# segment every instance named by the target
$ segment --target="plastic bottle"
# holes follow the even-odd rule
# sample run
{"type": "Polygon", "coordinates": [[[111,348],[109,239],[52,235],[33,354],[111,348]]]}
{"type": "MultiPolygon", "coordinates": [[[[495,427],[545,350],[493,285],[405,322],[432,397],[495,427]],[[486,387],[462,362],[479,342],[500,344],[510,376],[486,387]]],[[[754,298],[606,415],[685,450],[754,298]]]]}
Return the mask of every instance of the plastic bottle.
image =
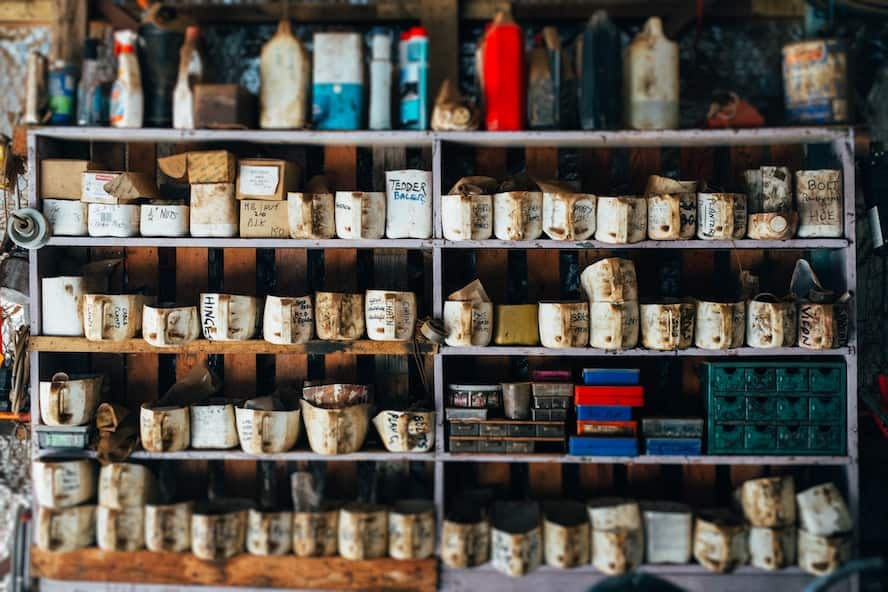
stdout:
{"type": "Polygon", "coordinates": [[[400,78],[399,92],[400,100],[400,124],[402,129],[421,130],[428,130],[428,53],[429,49],[427,32],[424,27],[416,26],[402,34],[399,46],[400,78]]]}
{"type": "Polygon", "coordinates": [[[667,39],[663,33],[661,20],[657,17],[651,17],[645,24],[644,28],[633,40],[626,49],[624,55],[624,113],[627,127],[634,129],[649,130],[678,128],[679,122],[679,53],[677,44],[667,39]]]}
{"type": "Polygon", "coordinates": [[[389,33],[382,29],[377,29],[371,35],[370,89],[369,126],[370,130],[386,130],[391,129],[391,93],[392,73],[391,50],[392,41],[389,33]]]}
{"type": "Polygon", "coordinates": [[[308,88],[310,72],[310,63],[308,54],[300,40],[293,35],[289,19],[280,20],[276,34],[262,47],[260,59],[260,76],[261,80],[260,95],[260,127],[265,128],[287,129],[302,128],[306,126],[308,88]]]}
{"type": "Polygon", "coordinates": [[[53,125],[70,125],[75,122],[76,112],[77,71],[72,65],[57,59],[48,73],[48,103],[51,116],[49,123],[53,125]]]}
{"type": "Polygon", "coordinates": [[[480,74],[487,129],[493,131],[515,131],[524,129],[524,122],[526,110],[526,73],[524,43],[524,38],[521,28],[506,14],[500,11],[489,26],[480,44],[480,64],[478,70],[480,74]]]}
{"type": "Polygon", "coordinates": [[[196,26],[189,26],[186,30],[185,40],[180,51],[178,76],[173,95],[173,126],[177,129],[194,129],[194,110],[193,89],[194,85],[202,80],[204,72],[203,60],[199,48],[200,29],[196,26]]]}
{"type": "Polygon", "coordinates": [[[112,88],[110,119],[112,126],[123,128],[141,128],[143,121],[143,97],[139,66],[135,51],[135,45],[138,39],[137,34],[131,30],[124,30],[115,32],[115,53],[118,58],[118,70],[117,77],[112,88]]]}
{"type": "Polygon", "coordinates": [[[315,128],[323,130],[353,130],[360,129],[364,111],[364,77],[363,38],[359,33],[336,32],[338,33],[315,33],[313,39],[313,56],[312,117],[315,128]]]}
{"type": "Polygon", "coordinates": [[[101,106],[101,90],[98,85],[102,82],[99,72],[99,42],[95,39],[87,39],[83,47],[83,66],[80,73],[80,83],[77,87],[77,125],[94,125],[99,123],[100,114],[96,112],[96,105],[94,101],[98,92],[99,106],[101,106]]]}
{"type": "Polygon", "coordinates": [[[581,128],[588,130],[606,130],[618,128],[622,123],[622,47],[620,30],[610,21],[605,11],[597,11],[590,19],[582,35],[577,48],[577,58],[580,81],[579,86],[579,107],[581,128]]]}

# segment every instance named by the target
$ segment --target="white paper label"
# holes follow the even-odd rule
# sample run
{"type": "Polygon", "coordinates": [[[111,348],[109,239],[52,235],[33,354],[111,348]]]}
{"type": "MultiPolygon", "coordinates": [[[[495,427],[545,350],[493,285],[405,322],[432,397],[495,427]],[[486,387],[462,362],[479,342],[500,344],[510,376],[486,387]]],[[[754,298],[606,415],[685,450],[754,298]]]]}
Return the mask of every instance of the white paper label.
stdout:
{"type": "Polygon", "coordinates": [[[261,166],[243,165],[240,167],[239,180],[239,193],[244,195],[259,196],[271,196],[275,195],[279,182],[279,166],[261,166]]]}

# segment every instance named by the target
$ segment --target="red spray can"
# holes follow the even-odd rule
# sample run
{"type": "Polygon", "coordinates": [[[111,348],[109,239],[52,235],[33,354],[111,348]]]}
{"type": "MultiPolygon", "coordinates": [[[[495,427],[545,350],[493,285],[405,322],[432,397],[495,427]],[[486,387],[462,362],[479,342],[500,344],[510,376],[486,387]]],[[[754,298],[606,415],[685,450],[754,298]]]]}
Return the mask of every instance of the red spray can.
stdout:
{"type": "Polygon", "coordinates": [[[485,109],[486,129],[493,131],[514,131],[523,129],[526,111],[526,72],[524,38],[521,28],[506,14],[501,12],[487,28],[480,45],[479,56],[480,62],[478,70],[480,76],[485,109]]]}

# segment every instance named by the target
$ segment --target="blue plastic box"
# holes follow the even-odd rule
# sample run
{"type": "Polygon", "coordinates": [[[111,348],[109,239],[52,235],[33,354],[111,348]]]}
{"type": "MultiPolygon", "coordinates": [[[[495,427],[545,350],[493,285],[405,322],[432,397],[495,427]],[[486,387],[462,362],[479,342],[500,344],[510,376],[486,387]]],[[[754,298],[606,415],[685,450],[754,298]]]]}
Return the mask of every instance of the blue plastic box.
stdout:
{"type": "Polygon", "coordinates": [[[585,385],[596,386],[614,386],[639,385],[640,369],[617,369],[595,368],[585,368],[582,373],[583,380],[585,385]]]}

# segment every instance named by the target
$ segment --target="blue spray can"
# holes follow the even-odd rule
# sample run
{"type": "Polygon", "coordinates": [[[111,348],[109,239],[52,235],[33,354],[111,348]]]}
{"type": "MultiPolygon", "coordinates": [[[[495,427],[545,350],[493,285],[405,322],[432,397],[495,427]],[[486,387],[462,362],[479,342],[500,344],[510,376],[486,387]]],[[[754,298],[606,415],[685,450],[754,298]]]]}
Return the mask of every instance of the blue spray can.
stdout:
{"type": "Polygon", "coordinates": [[[400,83],[399,87],[400,107],[400,124],[402,129],[419,130],[428,130],[428,110],[427,106],[428,88],[428,59],[429,45],[427,33],[425,27],[413,27],[402,34],[399,49],[400,83]]]}

